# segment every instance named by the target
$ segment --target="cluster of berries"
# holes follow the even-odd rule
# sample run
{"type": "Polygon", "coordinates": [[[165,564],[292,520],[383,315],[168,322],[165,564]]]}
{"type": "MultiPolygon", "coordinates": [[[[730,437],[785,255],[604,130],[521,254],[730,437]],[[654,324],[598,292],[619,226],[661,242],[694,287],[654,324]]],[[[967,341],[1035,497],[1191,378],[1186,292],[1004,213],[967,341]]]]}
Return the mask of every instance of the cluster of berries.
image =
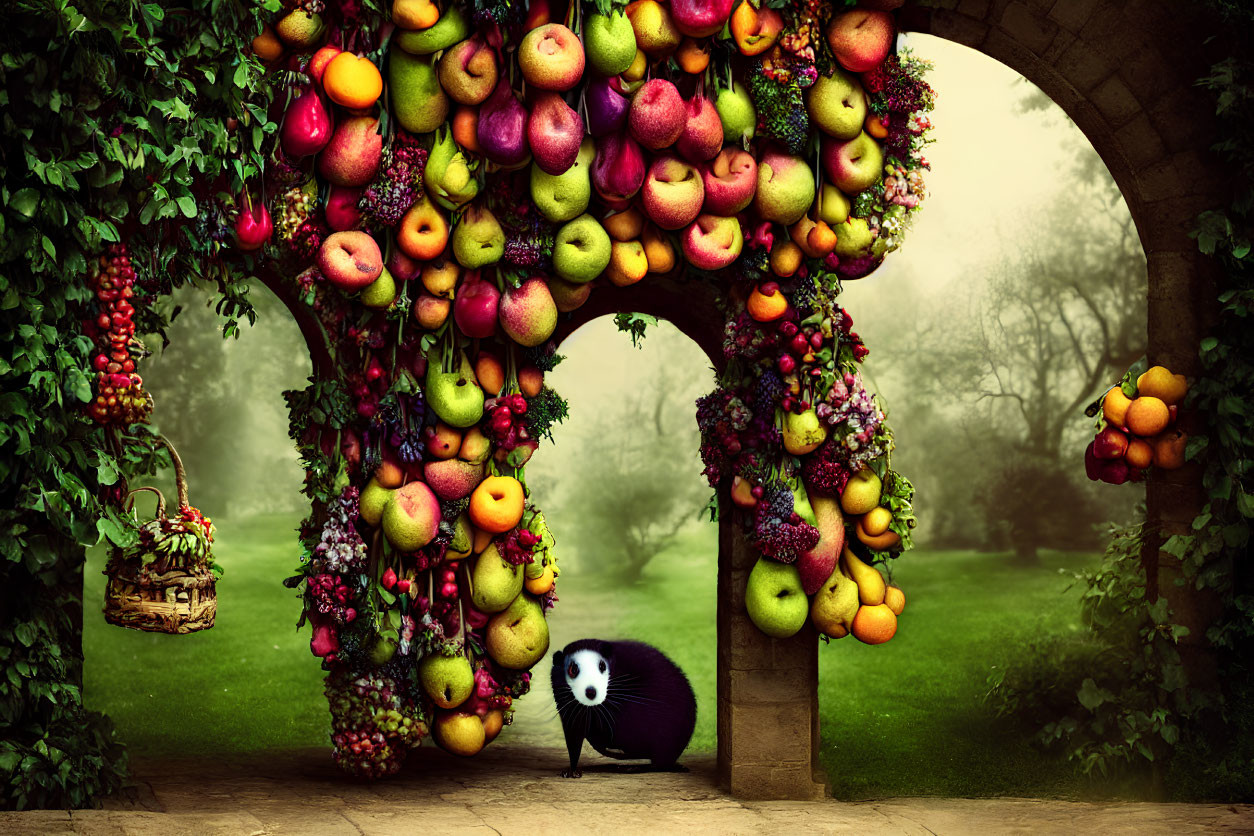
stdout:
{"type": "Polygon", "coordinates": [[[795,499],[791,489],[785,482],[777,481],[764,486],[754,510],[754,545],[765,555],[781,562],[792,563],[801,555],[816,546],[821,535],[818,529],[802,520],[795,510],[795,499]]]}
{"type": "Polygon", "coordinates": [[[521,393],[500,396],[488,410],[488,419],[485,433],[495,445],[508,451],[513,449],[529,437],[524,417],[528,410],[528,402],[521,393]]]}
{"type": "Polygon", "coordinates": [[[152,409],[152,397],[144,390],[141,377],[136,373],[135,354],[131,349],[136,348],[133,299],[136,276],[125,244],[112,244],[94,265],[88,282],[99,304],[99,313],[85,324],[87,333],[95,342],[98,352],[93,359],[93,369],[97,372],[96,395],[87,410],[96,423],[123,426],[146,421],[152,409]]]}
{"type": "Polygon", "coordinates": [[[346,487],[337,501],[328,506],[328,517],[323,526],[319,540],[312,550],[311,558],[317,570],[333,573],[359,572],[364,569],[367,557],[367,547],[352,521],[358,517],[359,488],[350,485],[346,487]]]}
{"type": "Polygon", "coordinates": [[[306,593],[309,609],[341,625],[350,623],[356,619],[358,613],[349,603],[354,597],[351,590],[346,585],[342,576],[335,574],[320,574],[308,576],[306,586],[306,593]]]}
{"type": "Polygon", "coordinates": [[[358,203],[358,208],[367,224],[372,227],[386,229],[396,225],[404,215],[422,195],[422,180],[428,153],[416,140],[401,131],[396,136],[395,141],[384,150],[377,175],[373,181],[366,186],[358,203]]]}
{"type": "Polygon", "coordinates": [[[335,761],[344,770],[358,777],[375,778],[393,774],[400,768],[406,748],[418,745],[428,732],[428,724],[419,704],[404,698],[396,681],[388,676],[377,674],[353,677],[341,668],[326,678],[325,690],[332,716],[332,739],[336,748],[335,761]]]}

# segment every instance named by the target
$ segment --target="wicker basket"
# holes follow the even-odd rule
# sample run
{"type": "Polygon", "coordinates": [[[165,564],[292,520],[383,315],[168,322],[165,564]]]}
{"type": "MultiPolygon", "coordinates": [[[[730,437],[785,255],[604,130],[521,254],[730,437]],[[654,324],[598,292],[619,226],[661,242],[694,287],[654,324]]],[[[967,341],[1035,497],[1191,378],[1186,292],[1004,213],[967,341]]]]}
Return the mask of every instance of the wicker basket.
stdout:
{"type": "Polygon", "coordinates": [[[154,487],[141,487],[129,492],[126,499],[127,511],[133,510],[135,494],[146,491],[157,495],[156,518],[142,527],[140,544],[126,549],[114,548],[104,572],[108,580],[105,592],[104,616],[108,622],[119,626],[146,631],[182,634],[209,629],[214,625],[217,606],[214,573],[209,559],[207,537],[202,540],[189,522],[181,517],[182,512],[191,508],[188,501],[186,476],[182,463],[172,445],[162,439],[172,456],[178,492],[180,516],[166,518],[164,496],[154,487]],[[188,537],[197,541],[192,549],[170,550],[168,546],[189,543],[188,537]],[[166,538],[182,538],[173,540],[164,549],[160,545],[166,538]]]}

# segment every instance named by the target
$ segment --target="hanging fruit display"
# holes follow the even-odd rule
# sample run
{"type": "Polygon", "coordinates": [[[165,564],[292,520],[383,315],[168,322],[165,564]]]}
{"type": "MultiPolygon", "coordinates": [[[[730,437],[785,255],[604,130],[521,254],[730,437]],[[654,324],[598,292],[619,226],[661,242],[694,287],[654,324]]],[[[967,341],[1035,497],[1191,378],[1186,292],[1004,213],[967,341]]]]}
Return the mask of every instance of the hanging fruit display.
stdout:
{"type": "Polygon", "coordinates": [[[1188,435],[1176,426],[1179,410],[1188,390],[1186,377],[1157,364],[1137,376],[1130,370],[1118,385],[1112,387],[1086,411],[1089,416],[1097,416],[1095,439],[1086,448],[1084,457],[1086,473],[1090,480],[1116,484],[1141,481],[1149,469],[1174,470],[1184,466],[1188,435]]]}
{"type": "Polygon", "coordinates": [[[524,467],[568,407],[544,378],[560,359],[552,339],[560,319],[598,293],[664,276],[714,283],[727,316],[719,389],[698,403],[705,474],[715,488],[730,486],[730,506],[761,559],[749,577],[745,604],[754,623],[771,636],[792,636],[810,619],[822,634],[879,643],[892,638],[905,598],[876,565],[911,546],[913,488],[891,466],[892,434],[858,371],[867,351],[837,299],[843,281],[865,278],[897,247],[921,201],[932,90],[922,79],[929,65],[898,49],[892,12],[811,1],[767,4],[673,0],[394,2],[386,19],[349,0],[287,6],[252,46],[288,94],[263,182],[242,193],[233,211],[238,251],[262,254],[311,308],[329,346],[335,370],[288,397],[314,510],[302,529],[303,561],[288,585],[299,592],[327,678],[337,762],[357,776],[389,775],[428,734],[449,752],[472,756],[499,733],[548,648],[547,612],[555,605],[559,572],[545,518],[530,499],[524,467]]]}
{"type": "Polygon", "coordinates": [[[121,427],[147,421],[152,409],[152,397],[143,389],[143,382],[136,368],[137,361],[147,353],[135,335],[134,306],[136,274],[125,244],[112,244],[91,266],[88,284],[95,297],[94,313],[84,322],[86,334],[94,343],[93,369],[96,373],[95,397],[87,409],[93,420],[100,424],[121,427]]]}

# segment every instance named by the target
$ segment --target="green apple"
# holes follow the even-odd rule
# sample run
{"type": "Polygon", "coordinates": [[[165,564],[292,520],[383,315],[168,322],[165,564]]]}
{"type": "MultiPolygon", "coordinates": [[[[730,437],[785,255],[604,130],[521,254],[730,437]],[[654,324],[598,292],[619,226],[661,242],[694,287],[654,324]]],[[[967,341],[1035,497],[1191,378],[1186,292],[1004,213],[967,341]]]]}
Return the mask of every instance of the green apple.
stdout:
{"type": "Polygon", "coordinates": [[[459,706],[469,698],[474,688],[474,672],[468,659],[460,653],[453,656],[437,654],[425,656],[419,665],[418,673],[423,687],[428,696],[441,708],[449,709],[459,706]]]}
{"type": "Polygon", "coordinates": [[[750,572],[745,592],[746,608],[751,619],[761,631],[775,638],[788,638],[800,631],[804,625],[809,612],[809,602],[804,592],[797,567],[762,556],[750,572]]]}
{"type": "Polygon", "coordinates": [[[524,576],[521,566],[507,562],[501,555],[496,545],[492,544],[488,546],[475,561],[471,573],[472,604],[483,613],[496,613],[505,610],[522,591],[524,576]]]}
{"type": "Polygon", "coordinates": [[[815,195],[814,173],[804,159],[784,154],[774,150],[767,150],[758,163],[758,184],[754,199],[754,205],[761,219],[790,226],[800,220],[814,201],[815,195]]]}
{"type": "Polygon", "coordinates": [[[724,142],[738,146],[742,146],[754,136],[757,120],[754,105],[746,89],[738,83],[733,83],[732,87],[719,89],[715,99],[715,106],[723,127],[724,142]]]}
{"type": "Polygon", "coordinates": [[[586,17],[583,24],[586,56],[589,66],[599,74],[606,77],[619,75],[630,67],[636,54],[636,41],[631,22],[620,10],[609,15],[592,14],[586,17]]]}
{"type": "Polygon", "coordinates": [[[557,231],[553,249],[553,263],[555,272],[560,278],[577,283],[591,282],[599,276],[609,264],[611,256],[611,243],[608,233],[594,217],[585,213],[567,223],[557,231]]]}
{"type": "Polygon", "coordinates": [[[361,492],[359,500],[359,514],[362,520],[372,527],[378,526],[380,522],[384,508],[391,499],[396,490],[382,487],[373,476],[361,492]]]}
{"type": "Polygon", "coordinates": [[[439,356],[434,351],[429,353],[424,388],[426,399],[439,418],[451,426],[460,428],[469,427],[477,423],[483,415],[484,405],[484,395],[474,374],[473,367],[463,351],[460,356],[457,368],[447,373],[442,370],[439,356]]]}
{"type": "Polygon", "coordinates": [[[860,133],[867,114],[867,101],[862,87],[854,75],[837,68],[832,76],[819,75],[806,94],[807,111],[815,125],[832,137],[843,140],[853,139],[860,133]]]}
{"type": "Polygon", "coordinates": [[[540,602],[524,592],[518,595],[505,611],[497,614],[490,619],[485,630],[485,648],[491,657],[501,666],[513,670],[525,670],[530,668],[546,654],[549,646],[549,631],[540,602]]]}

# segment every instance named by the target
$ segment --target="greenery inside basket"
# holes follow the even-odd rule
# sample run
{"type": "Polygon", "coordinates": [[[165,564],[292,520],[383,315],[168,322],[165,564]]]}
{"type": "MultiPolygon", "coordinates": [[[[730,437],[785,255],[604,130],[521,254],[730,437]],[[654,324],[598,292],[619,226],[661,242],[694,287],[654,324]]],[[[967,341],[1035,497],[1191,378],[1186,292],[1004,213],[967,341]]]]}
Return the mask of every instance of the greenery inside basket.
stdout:
{"type": "Polygon", "coordinates": [[[214,530],[211,520],[189,504],[185,471],[177,453],[168,440],[161,438],[170,453],[174,468],[179,503],[176,515],[167,517],[164,496],[154,487],[141,487],[128,492],[126,502],[138,535],[136,544],[125,548],[114,548],[104,572],[107,578],[104,612],[107,621],[120,626],[148,631],[181,634],[208,629],[214,625],[217,607],[215,582],[222,572],[213,561],[211,552],[214,530]],[[140,523],[134,511],[134,497],[141,492],[151,492],[157,496],[156,518],[140,523]]]}

